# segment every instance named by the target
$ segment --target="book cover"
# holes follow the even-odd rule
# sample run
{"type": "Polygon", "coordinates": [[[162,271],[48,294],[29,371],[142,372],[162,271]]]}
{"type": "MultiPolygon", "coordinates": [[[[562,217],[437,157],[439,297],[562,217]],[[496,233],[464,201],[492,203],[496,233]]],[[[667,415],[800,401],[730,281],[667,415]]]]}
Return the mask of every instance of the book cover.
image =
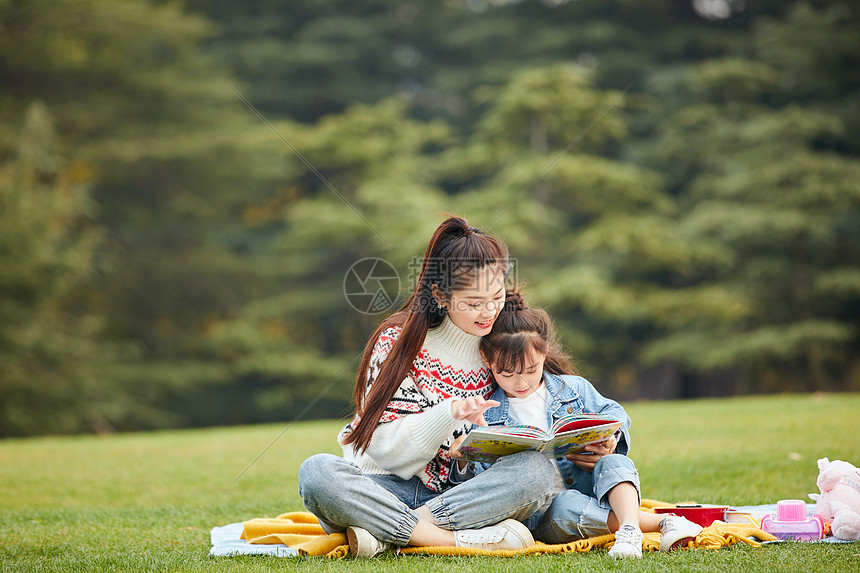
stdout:
{"type": "Polygon", "coordinates": [[[549,457],[555,457],[582,450],[588,445],[604,441],[623,425],[623,422],[602,414],[580,414],[559,418],[547,433],[535,426],[525,425],[480,427],[472,430],[461,445],[460,450],[465,460],[492,463],[502,456],[509,455],[527,450],[536,450],[549,457]]]}

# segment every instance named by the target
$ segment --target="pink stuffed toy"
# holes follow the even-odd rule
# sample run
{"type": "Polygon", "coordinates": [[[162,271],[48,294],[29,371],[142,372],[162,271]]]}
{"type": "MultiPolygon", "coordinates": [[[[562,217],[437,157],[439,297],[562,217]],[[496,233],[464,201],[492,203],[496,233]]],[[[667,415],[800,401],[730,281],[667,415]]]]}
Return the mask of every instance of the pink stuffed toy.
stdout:
{"type": "Polygon", "coordinates": [[[831,522],[831,532],[836,538],[851,541],[860,540],[860,470],[848,462],[837,460],[831,462],[826,458],[818,459],[818,466],[820,471],[817,482],[821,495],[811,494],[810,497],[817,501],[816,513],[820,515],[825,522],[831,522]]]}

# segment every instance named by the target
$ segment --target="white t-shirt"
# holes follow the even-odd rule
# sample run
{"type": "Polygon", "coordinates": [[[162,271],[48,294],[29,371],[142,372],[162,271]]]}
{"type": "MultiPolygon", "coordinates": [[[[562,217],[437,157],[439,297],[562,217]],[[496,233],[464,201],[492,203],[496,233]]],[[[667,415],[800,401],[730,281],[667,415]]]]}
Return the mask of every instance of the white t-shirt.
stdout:
{"type": "MultiPolygon", "coordinates": [[[[546,384],[542,382],[539,388],[525,398],[516,398],[508,397],[510,409],[516,418],[522,424],[530,425],[538,427],[545,431],[549,431],[549,426],[547,418],[547,408],[550,402],[547,396],[546,384]]],[[[554,463],[554,491],[556,495],[561,492],[567,490],[557,464],[554,463]]],[[[544,506],[541,511],[545,510],[547,506],[544,506]]]]}
{"type": "Polygon", "coordinates": [[[542,381],[540,386],[531,394],[525,398],[520,398],[508,397],[510,408],[520,423],[538,427],[545,431],[549,431],[549,426],[547,422],[547,407],[548,403],[546,386],[542,381]]]}

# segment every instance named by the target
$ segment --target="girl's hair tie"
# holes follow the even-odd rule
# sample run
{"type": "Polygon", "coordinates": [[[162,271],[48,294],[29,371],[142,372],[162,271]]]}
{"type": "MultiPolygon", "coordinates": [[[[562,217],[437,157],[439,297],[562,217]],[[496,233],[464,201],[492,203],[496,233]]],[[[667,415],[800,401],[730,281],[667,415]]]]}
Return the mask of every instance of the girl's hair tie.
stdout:
{"type": "Polygon", "coordinates": [[[519,292],[507,290],[504,306],[504,310],[511,312],[516,311],[520,311],[528,308],[525,303],[523,296],[519,292]]]}

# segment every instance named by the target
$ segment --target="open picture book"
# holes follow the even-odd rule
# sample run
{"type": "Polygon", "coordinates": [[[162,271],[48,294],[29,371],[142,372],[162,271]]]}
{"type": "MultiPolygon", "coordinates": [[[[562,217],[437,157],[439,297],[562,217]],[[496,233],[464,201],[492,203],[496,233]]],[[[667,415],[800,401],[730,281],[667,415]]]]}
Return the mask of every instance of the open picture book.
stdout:
{"type": "Polygon", "coordinates": [[[479,427],[471,430],[459,448],[465,460],[492,463],[501,457],[527,450],[536,450],[549,457],[555,457],[583,450],[587,445],[604,441],[611,437],[624,423],[604,414],[578,414],[559,418],[547,433],[538,427],[527,425],[479,427]]]}

